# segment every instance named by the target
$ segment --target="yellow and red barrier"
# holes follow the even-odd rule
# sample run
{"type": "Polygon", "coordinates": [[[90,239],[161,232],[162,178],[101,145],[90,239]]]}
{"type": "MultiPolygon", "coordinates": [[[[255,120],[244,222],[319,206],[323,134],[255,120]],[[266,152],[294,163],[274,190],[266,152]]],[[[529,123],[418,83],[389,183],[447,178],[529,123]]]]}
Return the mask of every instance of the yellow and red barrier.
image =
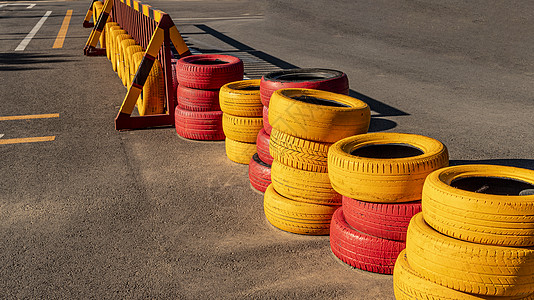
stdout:
{"type": "MultiPolygon", "coordinates": [[[[136,0],[106,0],[100,13],[98,19],[84,48],[84,54],[88,56],[97,56],[106,55],[105,49],[95,48],[106,24],[110,18],[122,28],[127,31],[130,36],[146,50],[140,65],[132,81],[115,121],[115,126],[117,130],[146,128],[151,127],[174,125],[175,92],[173,88],[171,59],[173,55],[171,51],[171,42],[179,56],[184,57],[192,54],[169,15],[162,11],[154,9],[149,5],[143,4],[136,0]],[[166,114],[139,116],[131,116],[133,110],[156,58],[162,63],[164,75],[166,114]]],[[[84,27],[90,25],[89,21],[93,13],[93,4],[84,19],[84,27]]]]}

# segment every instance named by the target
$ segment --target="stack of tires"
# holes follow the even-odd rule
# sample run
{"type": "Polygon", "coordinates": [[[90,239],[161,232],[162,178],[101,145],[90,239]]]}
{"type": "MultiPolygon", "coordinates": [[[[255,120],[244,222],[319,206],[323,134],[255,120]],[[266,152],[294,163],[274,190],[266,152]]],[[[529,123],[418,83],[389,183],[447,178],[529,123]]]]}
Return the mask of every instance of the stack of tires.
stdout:
{"type": "Polygon", "coordinates": [[[440,142],[432,138],[411,134],[389,133],[372,133],[344,138],[330,147],[328,155],[328,165],[329,175],[333,188],[343,196],[342,205],[335,213],[331,221],[330,242],[332,251],[339,259],[356,268],[378,273],[391,274],[397,257],[405,247],[407,227],[412,216],[421,211],[421,196],[425,177],[433,171],[448,166],[448,153],[446,147],[440,142]]]}
{"type": "Polygon", "coordinates": [[[176,74],[178,85],[176,91],[177,101],[177,105],[175,109],[175,127],[177,134],[185,138],[197,140],[224,140],[225,136],[223,131],[222,122],[223,113],[220,108],[219,101],[219,89],[224,85],[230,82],[242,80],[244,72],[243,63],[239,58],[227,55],[193,55],[179,59],[176,65],[176,74]]]}
{"type": "Polygon", "coordinates": [[[534,299],[534,192],[534,171],[510,167],[483,165],[466,165],[450,167],[435,171],[428,176],[424,184],[422,199],[422,212],[413,217],[408,228],[406,249],[400,254],[394,269],[394,289],[396,299],[534,299]]]}
{"type": "MultiPolygon", "coordinates": [[[[116,71],[124,86],[130,86],[143,58],[144,50],[132,37],[115,22],[107,22],[103,33],[100,40],[101,44],[105,45],[106,55],[111,62],[114,71],[116,71]]],[[[164,76],[161,63],[156,59],[150,71],[140,96],[137,101],[137,107],[140,116],[144,115],[161,114],[165,112],[165,104],[164,76]]]]}
{"type": "Polygon", "coordinates": [[[264,193],[271,182],[271,166],[274,159],[270,153],[269,146],[272,127],[268,120],[268,109],[271,96],[274,91],[285,88],[303,88],[323,90],[346,95],[349,93],[348,77],[343,72],[327,69],[303,68],[305,69],[292,69],[272,72],[261,77],[260,84],[260,96],[263,107],[262,113],[263,121],[263,128],[258,134],[256,143],[257,145],[257,154],[251,160],[249,166],[249,178],[253,187],[264,193]]]}
{"type": "Polygon", "coordinates": [[[308,89],[289,89],[276,90],[271,97],[269,107],[269,119],[273,128],[270,140],[270,152],[274,160],[272,164],[271,175],[272,184],[267,188],[264,197],[264,209],[267,220],[280,229],[294,233],[312,235],[321,235],[328,234],[332,215],[341,203],[341,196],[332,187],[328,176],[327,161],[327,150],[330,145],[340,139],[353,135],[367,132],[370,120],[370,109],[366,103],[348,96],[324,91],[308,89]]]}
{"type": "Polygon", "coordinates": [[[226,153],[228,158],[236,163],[249,164],[252,157],[256,152],[256,141],[258,133],[263,127],[262,110],[262,106],[259,93],[259,86],[260,80],[243,80],[229,83],[221,87],[219,96],[221,109],[223,112],[222,123],[224,133],[226,137],[225,142],[226,153]]]}

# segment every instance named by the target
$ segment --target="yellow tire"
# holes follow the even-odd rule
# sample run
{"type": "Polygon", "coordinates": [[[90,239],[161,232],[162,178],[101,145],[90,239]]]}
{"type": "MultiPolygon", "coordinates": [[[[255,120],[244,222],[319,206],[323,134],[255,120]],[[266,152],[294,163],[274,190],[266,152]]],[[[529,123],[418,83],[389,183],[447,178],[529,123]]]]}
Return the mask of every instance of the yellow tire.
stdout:
{"type": "Polygon", "coordinates": [[[285,165],[290,167],[307,171],[326,173],[328,169],[327,164],[327,156],[329,147],[333,144],[329,143],[325,143],[310,141],[289,135],[273,128],[271,132],[269,143],[269,150],[272,157],[276,160],[285,165]]]}
{"type": "Polygon", "coordinates": [[[403,250],[399,255],[396,261],[393,276],[394,292],[396,300],[411,300],[416,299],[439,300],[478,300],[482,299],[489,300],[530,300],[534,299],[534,294],[528,296],[512,297],[498,297],[470,294],[458,291],[432,282],[423,278],[412,269],[407,260],[406,250],[403,250]]]}
{"type": "Polygon", "coordinates": [[[242,142],[233,140],[227,137],[226,136],[225,143],[225,148],[227,157],[232,161],[242,164],[248,164],[253,156],[257,151],[256,144],[242,142]]]}
{"type": "Polygon", "coordinates": [[[223,130],[226,136],[231,139],[242,142],[247,143],[256,143],[257,136],[259,132],[263,127],[263,117],[243,117],[235,116],[223,113],[222,124],[223,130]]]}
{"type": "Polygon", "coordinates": [[[120,63],[118,66],[118,72],[119,76],[122,80],[124,86],[128,86],[129,76],[129,62],[127,58],[126,49],[127,47],[132,46],[136,44],[135,40],[131,39],[125,39],[120,42],[119,46],[120,56],[119,54],[120,59],[120,63]]]}
{"type": "MultiPolygon", "coordinates": [[[[97,1],[93,2],[93,18],[95,26],[96,26],[98,20],[102,12],[103,8],[103,3],[100,1],[97,1]]],[[[106,47],[105,42],[105,27],[102,32],[99,39],[101,48],[105,48],[106,47]]]]}
{"type": "Polygon", "coordinates": [[[106,51],[106,55],[109,61],[111,58],[111,51],[110,51],[112,46],[110,41],[112,40],[110,36],[110,28],[114,26],[120,27],[117,22],[107,22],[105,25],[103,33],[105,37],[104,38],[105,42],[105,46],[104,47],[106,51]]]}
{"type": "Polygon", "coordinates": [[[427,223],[441,233],[459,239],[477,243],[508,246],[534,246],[534,195],[518,196],[522,189],[534,189],[534,171],[530,170],[503,166],[479,165],[465,165],[440,169],[430,174],[426,179],[423,189],[423,196],[422,207],[427,223]],[[474,190],[486,187],[486,191],[474,190]]]}
{"type": "Polygon", "coordinates": [[[138,65],[136,69],[136,66],[134,60],[134,56],[136,53],[140,53],[141,58],[141,60],[144,54],[144,49],[139,45],[131,45],[126,48],[125,60],[127,61],[126,75],[127,81],[127,86],[130,86],[137,71],[138,65]]]}
{"type": "Polygon", "coordinates": [[[116,71],[118,76],[122,79],[122,71],[121,71],[123,67],[121,59],[121,47],[122,41],[129,39],[133,39],[132,38],[129,34],[118,34],[115,39],[114,50],[115,58],[115,62],[116,66],[115,71],[116,71]]]}
{"type": "Polygon", "coordinates": [[[114,71],[117,71],[117,58],[116,60],[118,47],[117,46],[117,37],[122,34],[126,34],[126,31],[122,29],[118,26],[113,26],[109,29],[111,30],[110,35],[111,42],[110,55],[110,61],[112,62],[112,66],[114,71]]]}
{"type": "Polygon", "coordinates": [[[435,170],[448,166],[448,155],[447,148],[440,142],[432,138],[412,134],[390,133],[369,133],[346,138],[334,144],[329,148],[328,157],[328,171],[332,185],[336,191],[345,196],[367,202],[404,202],[417,201],[421,199],[423,184],[426,176],[435,170]]]}
{"type": "MultiPolygon", "coordinates": [[[[146,115],[161,114],[165,113],[164,106],[165,96],[163,71],[160,62],[156,59],[154,62],[143,88],[142,92],[140,96],[137,101],[138,112],[142,116],[146,115]]],[[[143,55],[135,57],[139,59],[135,63],[136,66],[139,66],[141,62],[143,55]]]]}
{"type": "Polygon", "coordinates": [[[534,248],[507,247],[490,245],[484,245],[463,241],[443,235],[429,226],[425,221],[422,213],[418,213],[411,219],[407,232],[406,251],[409,264],[421,277],[446,287],[467,293],[491,296],[526,296],[532,294],[534,290],[534,248]]]}
{"type": "Polygon", "coordinates": [[[370,120],[370,109],[368,105],[362,101],[349,96],[323,91],[307,89],[282,89],[274,92],[270,99],[268,119],[273,128],[290,135],[308,140],[329,143],[333,143],[343,138],[357,134],[366,133],[368,129],[370,120]]]}
{"type": "Polygon", "coordinates": [[[223,112],[230,115],[245,117],[262,117],[263,108],[263,104],[261,103],[259,86],[261,81],[259,80],[247,80],[232,82],[222,86],[219,93],[220,107],[223,112]]]}
{"type": "Polygon", "coordinates": [[[274,160],[271,167],[271,181],[275,190],[283,196],[298,201],[326,205],[341,205],[342,196],[335,191],[332,187],[329,180],[328,173],[324,173],[305,171],[289,167],[282,164],[276,160],[274,160]]]}
{"type": "Polygon", "coordinates": [[[134,76],[135,78],[136,73],[139,68],[141,62],[144,56],[144,52],[135,52],[130,59],[130,65],[129,63],[130,73],[132,75],[129,82],[133,82],[134,76]]]}
{"type": "Polygon", "coordinates": [[[330,223],[332,215],[339,206],[334,206],[313,204],[296,201],[286,198],[277,193],[271,183],[268,187],[264,195],[264,212],[268,221],[274,226],[282,230],[297,234],[310,235],[329,235],[330,223]]]}

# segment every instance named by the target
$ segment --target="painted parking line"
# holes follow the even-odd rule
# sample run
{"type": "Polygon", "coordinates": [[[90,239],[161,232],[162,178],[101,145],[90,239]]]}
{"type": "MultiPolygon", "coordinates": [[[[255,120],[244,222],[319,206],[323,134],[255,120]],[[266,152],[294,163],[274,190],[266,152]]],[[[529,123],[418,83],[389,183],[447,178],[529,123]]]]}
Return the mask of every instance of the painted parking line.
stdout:
{"type": "Polygon", "coordinates": [[[55,140],[55,136],[44,136],[42,137],[36,137],[24,138],[4,139],[0,139],[0,145],[13,144],[24,143],[43,142],[49,141],[53,141],[55,140]]]}
{"type": "Polygon", "coordinates": [[[46,114],[26,115],[6,116],[0,116],[0,121],[13,120],[35,119],[48,118],[57,118],[59,117],[59,113],[56,113],[52,114],[46,114]]]}
{"type": "Polygon", "coordinates": [[[20,43],[15,50],[16,51],[23,51],[30,42],[32,39],[42,26],[46,20],[50,15],[53,11],[47,11],[45,14],[38,22],[30,32],[20,43]]]}
{"type": "Polygon", "coordinates": [[[0,8],[1,8],[5,7],[9,5],[14,6],[27,6],[26,9],[30,9],[34,7],[37,4],[33,3],[8,3],[6,4],[0,4],[0,8]]]}
{"type": "Polygon", "coordinates": [[[52,48],[62,48],[63,46],[64,40],[65,40],[69,25],[73,11],[74,10],[67,10],[66,14],[55,41],[52,48]]]}

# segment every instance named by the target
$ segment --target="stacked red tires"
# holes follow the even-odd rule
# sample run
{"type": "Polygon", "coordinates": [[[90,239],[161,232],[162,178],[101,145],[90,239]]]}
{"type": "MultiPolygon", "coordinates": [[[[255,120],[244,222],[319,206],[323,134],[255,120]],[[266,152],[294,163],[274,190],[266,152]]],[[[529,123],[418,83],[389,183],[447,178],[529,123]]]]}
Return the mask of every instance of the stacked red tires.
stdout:
{"type": "Polygon", "coordinates": [[[429,173],[448,165],[448,153],[446,147],[439,141],[419,135],[394,133],[369,133],[350,137],[340,140],[330,147],[328,155],[328,165],[329,175],[333,188],[343,196],[342,207],[337,210],[332,219],[330,238],[331,249],[336,256],[346,263],[357,268],[377,273],[392,274],[395,262],[399,254],[406,246],[406,234],[408,225],[412,216],[421,211],[421,197],[424,180],[429,173]]]}
{"type": "Polygon", "coordinates": [[[243,62],[238,58],[226,55],[194,55],[182,58],[176,63],[176,73],[178,84],[176,91],[177,101],[177,105],[175,111],[175,126],[177,134],[188,139],[201,140],[225,140],[222,124],[222,120],[223,114],[220,108],[219,101],[219,89],[224,85],[230,82],[242,80],[244,72],[243,62]]]}
{"type": "MultiPolygon", "coordinates": [[[[270,97],[268,118],[272,126],[269,146],[273,161],[271,173],[272,184],[267,188],[264,198],[264,209],[267,220],[277,228],[294,233],[312,235],[324,235],[329,233],[330,221],[334,212],[341,204],[341,196],[333,189],[328,176],[327,163],[327,150],[332,143],[344,137],[367,132],[370,119],[370,110],[367,104],[357,99],[342,94],[310,89],[288,88],[275,91],[270,97]]],[[[346,75],[341,77],[346,81],[346,75]]]]}

